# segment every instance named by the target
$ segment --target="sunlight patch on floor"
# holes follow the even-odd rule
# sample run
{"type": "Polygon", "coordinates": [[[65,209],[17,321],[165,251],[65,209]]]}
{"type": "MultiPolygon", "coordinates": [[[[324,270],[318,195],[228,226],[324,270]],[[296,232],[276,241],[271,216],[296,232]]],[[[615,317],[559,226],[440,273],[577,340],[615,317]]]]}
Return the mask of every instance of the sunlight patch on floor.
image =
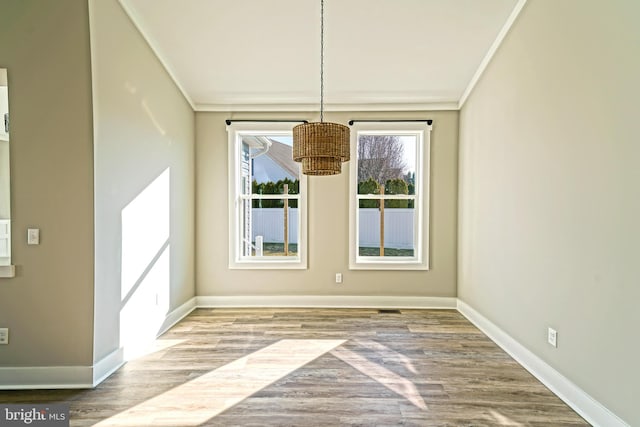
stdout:
{"type": "Polygon", "coordinates": [[[149,345],[141,349],[135,358],[147,358],[158,353],[159,353],[157,357],[161,357],[165,352],[167,350],[175,346],[183,344],[187,340],[181,339],[158,339],[149,345]]]}
{"type": "Polygon", "coordinates": [[[377,355],[386,358],[391,359],[398,363],[400,363],[409,371],[414,374],[419,373],[410,358],[376,341],[370,340],[362,340],[361,339],[349,341],[355,343],[364,348],[371,349],[375,350],[377,355]]]}
{"type": "Polygon", "coordinates": [[[287,339],[282,340],[212,371],[96,424],[94,427],[118,426],[123,427],[138,427],[146,425],[163,426],[197,426],[212,418],[294,371],[343,344],[346,340],[301,340],[287,339]]]}
{"type": "Polygon", "coordinates": [[[427,410],[427,406],[413,382],[395,373],[380,365],[370,361],[366,358],[352,351],[342,348],[337,348],[331,351],[331,354],[338,358],[389,389],[395,393],[403,397],[420,409],[427,410]]]}
{"type": "Polygon", "coordinates": [[[521,427],[524,425],[523,424],[515,421],[505,416],[494,410],[489,410],[489,411],[491,415],[491,421],[497,423],[497,425],[504,426],[508,426],[521,427]]]}

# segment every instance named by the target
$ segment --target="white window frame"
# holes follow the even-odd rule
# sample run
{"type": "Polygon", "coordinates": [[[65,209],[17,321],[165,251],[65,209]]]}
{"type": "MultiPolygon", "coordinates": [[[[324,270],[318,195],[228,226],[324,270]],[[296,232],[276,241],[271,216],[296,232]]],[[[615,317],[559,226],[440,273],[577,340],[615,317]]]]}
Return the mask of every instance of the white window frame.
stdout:
{"type": "MultiPolygon", "coordinates": [[[[297,255],[289,257],[279,256],[265,256],[261,257],[253,256],[249,258],[241,256],[241,238],[240,234],[241,218],[241,204],[242,186],[240,173],[241,169],[242,136],[291,136],[293,127],[299,122],[269,122],[265,123],[255,122],[238,122],[227,125],[228,139],[228,195],[229,217],[229,269],[307,269],[307,176],[299,172],[298,222],[298,247],[297,255]]],[[[293,199],[288,195],[283,195],[277,199],[293,199]]]]}
{"type": "Polygon", "coordinates": [[[429,270],[429,224],[430,152],[430,136],[432,125],[422,122],[364,122],[354,124],[351,129],[350,196],[350,208],[349,269],[354,270],[429,270]],[[416,149],[416,168],[414,230],[414,257],[399,257],[359,256],[359,199],[377,199],[398,198],[381,195],[376,196],[366,195],[358,195],[358,169],[357,144],[359,135],[399,135],[416,136],[418,143],[416,149]]]}

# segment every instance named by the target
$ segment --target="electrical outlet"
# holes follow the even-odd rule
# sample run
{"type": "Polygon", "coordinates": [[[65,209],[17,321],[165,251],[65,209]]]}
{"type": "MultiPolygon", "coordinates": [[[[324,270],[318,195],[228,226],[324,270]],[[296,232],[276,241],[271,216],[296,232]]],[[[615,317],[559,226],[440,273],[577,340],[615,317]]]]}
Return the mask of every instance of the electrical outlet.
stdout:
{"type": "Polygon", "coordinates": [[[336,273],[335,278],[335,283],[340,284],[341,284],[343,279],[342,274],[343,273],[336,273]]]}
{"type": "Polygon", "coordinates": [[[554,347],[557,347],[557,331],[550,327],[548,329],[548,343],[554,347]]]}
{"type": "Polygon", "coordinates": [[[9,329],[7,328],[0,328],[0,345],[7,344],[8,344],[9,340],[9,329]]]}

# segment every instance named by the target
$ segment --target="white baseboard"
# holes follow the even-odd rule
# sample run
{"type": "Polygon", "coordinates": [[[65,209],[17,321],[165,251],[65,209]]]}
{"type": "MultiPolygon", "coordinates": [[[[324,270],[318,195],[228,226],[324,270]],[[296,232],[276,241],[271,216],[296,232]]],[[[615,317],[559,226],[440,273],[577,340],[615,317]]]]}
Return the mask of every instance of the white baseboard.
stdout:
{"type": "Polygon", "coordinates": [[[463,301],[458,299],[457,307],[458,311],[534,376],[587,421],[595,427],[628,427],[630,426],[580,388],[557,371],[485,317],[463,301]]]}
{"type": "Polygon", "coordinates": [[[93,367],[93,379],[92,383],[94,387],[98,385],[121,367],[125,363],[123,349],[119,348],[95,363],[93,367]]]}
{"type": "MultiPolygon", "coordinates": [[[[116,371],[125,363],[123,349],[119,348],[95,363],[93,366],[51,367],[0,367],[0,390],[39,389],[75,389],[94,388],[116,371]]],[[[191,299],[167,315],[158,335],[163,333],[174,325],[196,308],[196,297],[191,299]]]]}
{"type": "Polygon", "coordinates": [[[200,296],[196,297],[198,307],[209,308],[247,308],[251,307],[288,308],[357,308],[432,309],[456,309],[456,297],[384,296],[319,296],[200,296]]]}
{"type": "Polygon", "coordinates": [[[166,317],[157,335],[158,336],[163,334],[172,327],[189,314],[197,307],[196,302],[197,300],[195,296],[183,304],[169,313],[166,317]]]}
{"type": "Polygon", "coordinates": [[[93,370],[91,366],[56,366],[52,367],[0,367],[0,390],[39,389],[80,389],[93,387],[93,370]]]}

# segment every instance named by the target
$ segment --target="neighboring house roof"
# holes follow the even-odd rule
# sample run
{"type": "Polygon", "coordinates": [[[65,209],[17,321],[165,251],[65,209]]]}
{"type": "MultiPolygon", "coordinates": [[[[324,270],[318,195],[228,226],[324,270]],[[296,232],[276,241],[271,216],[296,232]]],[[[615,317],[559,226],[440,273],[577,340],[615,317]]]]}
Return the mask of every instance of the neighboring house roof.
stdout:
{"type": "Polygon", "coordinates": [[[299,165],[292,159],[292,147],[277,141],[270,139],[271,145],[265,155],[269,157],[291,176],[294,177],[299,177],[299,165]]]}
{"type": "Polygon", "coordinates": [[[265,136],[243,136],[242,142],[251,148],[251,158],[255,160],[252,176],[259,182],[276,181],[287,178],[293,180],[298,179],[300,171],[299,166],[292,158],[292,147],[288,145],[269,138],[265,136]]]}

